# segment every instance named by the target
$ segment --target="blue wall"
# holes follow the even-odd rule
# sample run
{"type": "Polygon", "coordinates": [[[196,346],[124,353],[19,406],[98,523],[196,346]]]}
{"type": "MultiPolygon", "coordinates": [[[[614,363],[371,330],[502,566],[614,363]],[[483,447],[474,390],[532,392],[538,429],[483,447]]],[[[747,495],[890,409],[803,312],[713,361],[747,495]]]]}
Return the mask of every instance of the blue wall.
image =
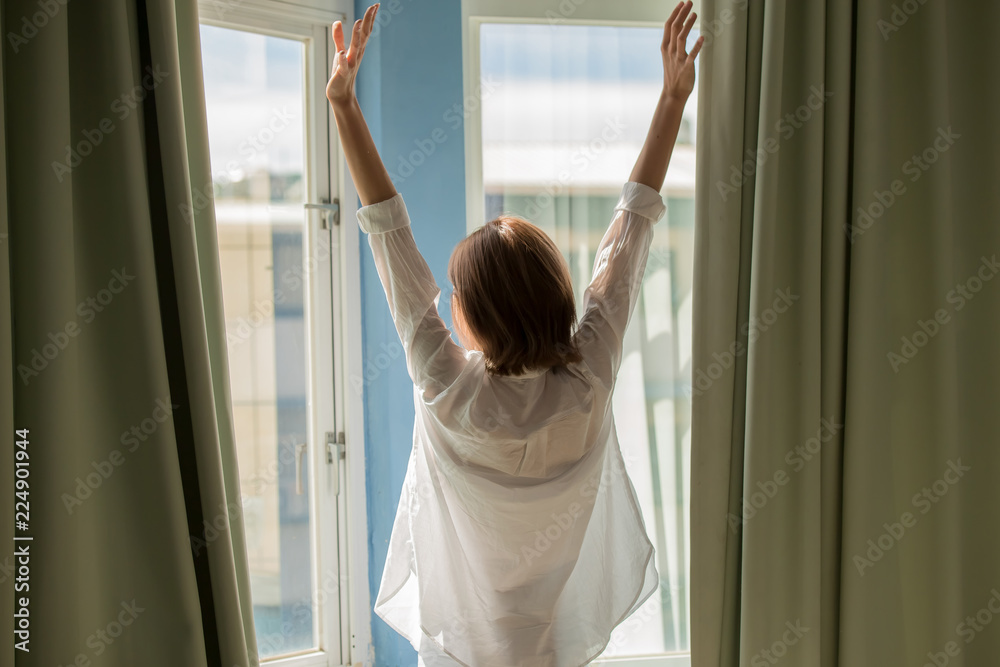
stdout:
{"type": "MultiPolygon", "coordinates": [[[[463,94],[460,0],[384,0],[380,6],[378,26],[366,49],[357,83],[358,97],[380,153],[408,209],[417,243],[443,291],[440,312],[449,323],[446,270],[451,250],[465,235],[464,127],[460,123],[463,94]]],[[[398,340],[365,235],[360,236],[364,372],[364,388],[370,564],[369,585],[373,603],[376,598],[412,441],[413,417],[412,384],[400,354],[386,370],[377,370],[378,355],[398,348],[398,340]]],[[[416,653],[407,642],[373,613],[372,628],[377,665],[416,665],[416,653]]],[[[362,16],[368,2],[355,2],[356,16],[362,16]]]]}

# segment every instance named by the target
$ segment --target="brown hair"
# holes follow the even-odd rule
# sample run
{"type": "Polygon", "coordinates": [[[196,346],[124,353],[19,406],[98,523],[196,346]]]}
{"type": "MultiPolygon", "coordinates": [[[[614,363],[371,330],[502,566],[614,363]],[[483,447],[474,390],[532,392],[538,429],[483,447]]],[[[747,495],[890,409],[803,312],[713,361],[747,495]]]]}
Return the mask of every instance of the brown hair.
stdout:
{"type": "Polygon", "coordinates": [[[454,287],[452,298],[454,316],[461,333],[469,333],[483,353],[487,371],[496,375],[515,375],[538,368],[558,367],[581,360],[581,354],[571,339],[576,320],[575,300],[568,268],[558,248],[545,232],[525,219],[511,215],[501,215],[475,231],[457,245],[449,261],[448,276],[454,287]]]}

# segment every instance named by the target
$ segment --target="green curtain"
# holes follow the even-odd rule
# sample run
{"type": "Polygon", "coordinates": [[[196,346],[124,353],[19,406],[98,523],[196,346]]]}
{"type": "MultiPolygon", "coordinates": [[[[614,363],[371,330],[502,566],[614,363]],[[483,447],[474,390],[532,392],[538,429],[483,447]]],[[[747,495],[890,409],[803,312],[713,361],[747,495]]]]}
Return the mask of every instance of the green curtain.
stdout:
{"type": "Polygon", "coordinates": [[[1000,470],[1000,345],[1000,190],[995,183],[999,162],[1000,4],[906,0],[799,2],[744,0],[705,0],[700,18],[707,43],[700,60],[694,337],[692,369],[692,664],[696,667],[732,666],[993,665],[1000,652],[1000,506],[995,489],[1000,470]]]}
{"type": "MultiPolygon", "coordinates": [[[[8,235],[0,246],[0,262],[9,259],[3,306],[4,371],[3,474],[10,481],[15,453],[14,429],[29,429],[30,517],[27,531],[10,525],[15,501],[5,480],[3,557],[11,555],[10,533],[33,537],[12,546],[30,548],[30,654],[15,650],[12,643],[21,639],[5,629],[2,664],[35,665],[76,664],[157,666],[248,665],[256,651],[228,382],[220,277],[213,207],[192,207],[191,186],[211,178],[196,0],[112,0],[88,2],[5,0],[2,7],[6,193],[4,211],[8,235]]],[[[7,611],[17,594],[6,569],[1,584],[7,611]]]]}
{"type": "MultiPolygon", "coordinates": [[[[9,234],[7,208],[7,172],[5,118],[5,98],[2,84],[3,80],[5,49],[0,48],[0,200],[3,204],[0,208],[0,351],[0,384],[4,389],[4,398],[0,403],[0,428],[3,434],[0,438],[0,478],[11,481],[14,475],[13,446],[13,404],[7,397],[13,382],[11,345],[10,294],[10,263],[8,238],[9,234]]],[[[0,589],[4,594],[0,603],[0,632],[6,637],[13,637],[14,592],[12,583],[15,578],[13,556],[13,541],[5,539],[0,551],[0,589]]],[[[4,512],[0,519],[0,536],[13,536],[14,516],[4,504],[4,512]]],[[[4,12],[0,11],[0,35],[6,34],[4,12]]]]}

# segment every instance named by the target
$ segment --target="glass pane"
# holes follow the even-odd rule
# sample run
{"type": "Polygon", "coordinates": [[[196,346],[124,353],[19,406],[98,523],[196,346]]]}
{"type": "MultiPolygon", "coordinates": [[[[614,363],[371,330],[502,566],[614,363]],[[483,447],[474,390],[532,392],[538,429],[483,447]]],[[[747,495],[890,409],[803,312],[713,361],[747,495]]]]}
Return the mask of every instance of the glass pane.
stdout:
{"type": "MultiPolygon", "coordinates": [[[[612,217],[614,206],[644,141],[663,82],[659,46],[663,28],[493,23],[481,25],[481,52],[483,165],[486,221],[505,211],[523,216],[543,228],[559,245],[570,267],[579,309],[590,278],[598,245],[612,217]]],[[[613,403],[623,456],[636,489],[649,535],[655,547],[660,589],[615,632],[603,657],[687,653],[689,645],[688,577],[688,530],[690,402],[683,388],[690,379],[691,307],[696,96],[690,97],[664,186],[668,212],[656,226],[641,294],[625,340],[624,356],[613,403]]]]}
{"type": "Polygon", "coordinates": [[[218,27],[201,26],[201,33],[215,204],[222,275],[233,407],[248,547],[254,615],[260,659],[316,647],[312,609],[313,573],[308,480],[304,476],[302,494],[296,493],[296,447],[307,442],[308,424],[307,342],[302,273],[303,257],[305,160],[304,141],[304,91],[305,51],[303,42],[218,27]]]}

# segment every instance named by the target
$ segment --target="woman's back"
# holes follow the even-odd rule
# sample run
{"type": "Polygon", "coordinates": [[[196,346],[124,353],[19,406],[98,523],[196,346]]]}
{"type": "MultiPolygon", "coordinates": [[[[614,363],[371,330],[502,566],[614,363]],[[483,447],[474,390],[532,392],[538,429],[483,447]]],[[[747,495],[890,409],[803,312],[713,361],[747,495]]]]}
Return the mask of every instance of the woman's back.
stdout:
{"type": "Polygon", "coordinates": [[[405,294],[392,278],[405,274],[391,267],[407,266],[406,279],[413,282],[416,261],[401,199],[390,205],[361,208],[358,218],[365,230],[391,229],[403,238],[370,232],[370,239],[414,378],[414,439],[375,612],[426,654],[438,652],[438,662],[474,665],[581,665],[602,652],[613,628],[656,590],[658,579],[650,543],[621,454],[611,408],[611,397],[621,358],[621,340],[635,302],[655,222],[663,215],[662,198],[650,188],[631,182],[624,186],[613,220],[601,244],[592,281],[574,340],[581,353],[581,361],[511,376],[490,373],[481,352],[463,350],[454,344],[430,301],[412,305],[413,294],[432,295],[430,284],[405,294]],[[411,303],[411,318],[396,307],[411,303]]]}
{"type": "Polygon", "coordinates": [[[580,458],[593,443],[596,417],[594,407],[602,397],[579,369],[570,368],[530,372],[520,376],[496,376],[473,370],[482,363],[475,351],[469,357],[473,371],[427,404],[429,412],[433,414],[441,436],[449,440],[458,458],[466,463],[524,480],[525,485],[553,477],[580,458]]]}
{"type": "Polygon", "coordinates": [[[484,374],[477,394],[446,391],[433,406],[416,400],[415,438],[375,610],[387,622],[412,640],[424,633],[461,665],[581,665],[597,656],[605,646],[612,628],[654,592],[658,582],[650,545],[621,456],[606,397],[575,372],[548,373],[528,378],[490,378],[484,374]]]}

